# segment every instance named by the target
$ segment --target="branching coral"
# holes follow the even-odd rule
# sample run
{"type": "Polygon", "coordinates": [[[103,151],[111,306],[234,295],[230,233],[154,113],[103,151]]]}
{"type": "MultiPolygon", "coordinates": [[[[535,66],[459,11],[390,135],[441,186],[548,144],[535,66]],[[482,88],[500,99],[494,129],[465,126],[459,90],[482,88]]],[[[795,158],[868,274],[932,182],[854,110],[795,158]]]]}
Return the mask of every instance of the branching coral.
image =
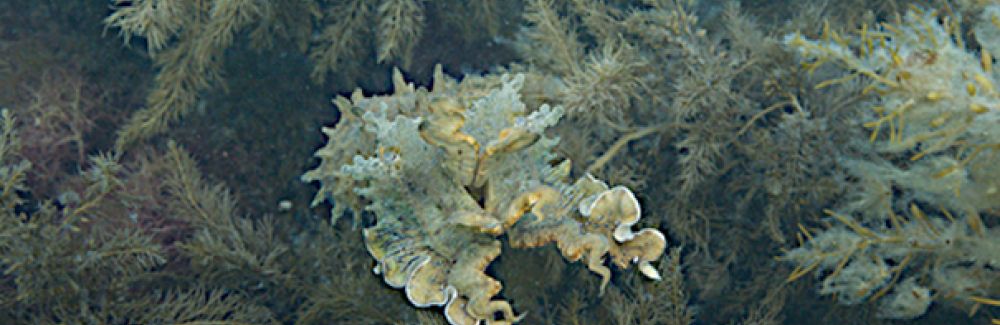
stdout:
{"type": "Polygon", "coordinates": [[[332,187],[347,186],[369,203],[363,208],[376,216],[376,224],[363,230],[367,249],[378,262],[375,270],[391,287],[403,289],[416,307],[445,306],[445,315],[451,324],[514,323],[521,319],[506,301],[493,299],[502,290],[502,284],[485,273],[487,266],[502,253],[498,235],[507,234],[513,247],[534,247],[554,242],[569,261],[584,260],[590,270],[602,276],[602,292],[612,274],[604,262],[605,254],[620,268],[635,264],[645,276],[659,280],[658,272],[649,264],[661,256],[667,244],[663,235],[655,229],[630,230],[641,218],[640,206],[631,191],[623,187],[610,188],[604,183],[589,176],[569,184],[569,160],[554,164],[559,159],[551,152],[559,140],[544,136],[544,130],[558,122],[563,108],[544,105],[533,112],[527,111],[518,94],[524,80],[522,75],[501,78],[501,89],[483,90],[453,83],[438,73],[433,92],[415,88],[397,79],[397,94],[388,97],[354,98],[353,104],[340,106],[348,114],[362,119],[337,126],[355,129],[347,134],[374,138],[373,148],[360,148],[350,163],[343,163],[345,151],[332,144],[349,139],[331,138],[331,145],[316,153],[323,161],[321,167],[302,176],[305,181],[321,180],[320,201],[332,194],[335,205],[341,204],[340,197],[350,192],[332,187]]]}

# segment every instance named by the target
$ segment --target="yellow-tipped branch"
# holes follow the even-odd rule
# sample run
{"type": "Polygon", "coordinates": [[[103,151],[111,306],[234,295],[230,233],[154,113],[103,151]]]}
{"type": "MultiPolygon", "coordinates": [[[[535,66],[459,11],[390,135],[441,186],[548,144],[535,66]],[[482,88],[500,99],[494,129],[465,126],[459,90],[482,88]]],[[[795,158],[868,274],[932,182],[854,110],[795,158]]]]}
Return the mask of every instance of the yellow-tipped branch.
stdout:
{"type": "MultiPolygon", "coordinates": [[[[983,166],[987,162],[991,161],[997,154],[1000,149],[1000,144],[988,144],[986,145],[963,145],[956,155],[959,159],[958,164],[947,168],[937,174],[933,175],[934,178],[940,178],[960,168],[964,168],[973,158],[977,157],[980,152],[985,149],[993,149],[993,154],[984,162],[975,167],[977,168],[983,166]],[[971,148],[972,150],[971,154],[966,155],[964,153],[971,148]]],[[[963,142],[959,142],[955,144],[963,144],[963,142]]]]}
{"type": "Polygon", "coordinates": [[[904,119],[903,114],[916,103],[911,99],[906,102],[900,107],[886,114],[886,111],[890,109],[886,107],[873,107],[873,110],[879,112],[880,116],[878,120],[866,123],[863,125],[868,128],[874,128],[870,141],[874,142],[880,130],[881,125],[885,123],[889,123],[890,129],[890,142],[902,142],[902,132],[904,124],[904,119]],[[893,123],[893,119],[898,119],[898,123],[893,123]]]}

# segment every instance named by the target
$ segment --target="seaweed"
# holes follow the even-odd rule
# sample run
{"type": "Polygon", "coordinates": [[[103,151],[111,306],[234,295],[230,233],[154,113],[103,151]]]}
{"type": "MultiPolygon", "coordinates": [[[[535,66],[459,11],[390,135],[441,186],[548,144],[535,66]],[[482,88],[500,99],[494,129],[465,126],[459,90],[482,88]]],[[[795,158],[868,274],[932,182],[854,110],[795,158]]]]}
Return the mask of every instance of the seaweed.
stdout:
{"type": "Polygon", "coordinates": [[[115,1],[117,10],[106,18],[105,23],[108,27],[119,28],[127,43],[131,36],[141,36],[147,40],[148,51],[159,71],[154,81],[154,86],[147,98],[147,107],[134,114],[127,124],[119,132],[116,147],[119,151],[132,146],[137,142],[164,132],[170,124],[175,122],[195,108],[201,92],[214,89],[223,81],[221,63],[226,49],[233,45],[235,35],[272,14],[271,2],[251,0],[219,0],[203,5],[186,0],[142,1],[115,1]]]}
{"type": "MultiPolygon", "coordinates": [[[[0,160],[3,164],[4,204],[0,213],[0,262],[6,282],[12,287],[1,292],[4,309],[21,311],[9,315],[17,318],[70,306],[88,306],[121,294],[127,290],[131,281],[165,262],[164,252],[151,235],[135,227],[118,227],[115,223],[105,222],[96,207],[105,203],[110,193],[120,189],[121,181],[115,171],[121,167],[113,155],[100,155],[91,157],[91,167],[78,176],[87,184],[86,189],[73,204],[61,206],[49,200],[38,202],[23,199],[31,191],[25,182],[25,174],[29,172],[30,164],[23,160],[16,163],[19,141],[14,128],[14,118],[5,110],[3,116],[3,142],[0,160]],[[37,208],[25,209],[21,205],[38,204],[37,208]]],[[[85,312],[80,317],[89,316],[85,312]]]]}

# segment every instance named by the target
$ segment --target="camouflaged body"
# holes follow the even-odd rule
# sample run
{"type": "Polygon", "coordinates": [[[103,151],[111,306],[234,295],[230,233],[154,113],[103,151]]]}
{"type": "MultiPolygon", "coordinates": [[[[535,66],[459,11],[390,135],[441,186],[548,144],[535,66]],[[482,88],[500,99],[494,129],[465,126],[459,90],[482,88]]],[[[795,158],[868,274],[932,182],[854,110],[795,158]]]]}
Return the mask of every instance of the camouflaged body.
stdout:
{"type": "Polygon", "coordinates": [[[569,160],[560,160],[552,151],[559,141],[544,134],[545,129],[559,122],[563,108],[544,105],[529,113],[518,95],[524,76],[501,77],[499,88],[486,91],[468,84],[458,85],[438,73],[433,91],[416,89],[397,78],[397,93],[388,97],[354,97],[349,106],[342,101],[338,105],[348,120],[337,125],[355,130],[327,130],[331,143],[316,153],[324,163],[302,178],[323,183],[316,200],[332,198],[334,202],[365,202],[365,209],[376,217],[375,225],[363,230],[367,249],[378,262],[374,270],[392,287],[402,289],[415,307],[442,306],[450,324],[513,323],[521,319],[504,300],[495,299],[503,284],[484,273],[488,265],[501,254],[500,236],[506,234],[513,247],[534,247],[555,242],[565,257],[572,261],[583,259],[591,270],[603,276],[602,291],[612,273],[604,263],[604,255],[610,255],[612,262],[624,268],[636,263],[647,277],[659,278],[648,262],[660,257],[667,243],[658,230],[648,229],[633,233],[630,228],[640,219],[640,208],[631,191],[623,187],[611,188],[590,176],[569,183],[569,160]],[[360,140],[337,139],[333,135],[352,135],[368,137],[360,140]],[[348,164],[342,155],[357,151],[348,164]],[[347,148],[355,144],[368,144],[372,147],[347,148]]]}

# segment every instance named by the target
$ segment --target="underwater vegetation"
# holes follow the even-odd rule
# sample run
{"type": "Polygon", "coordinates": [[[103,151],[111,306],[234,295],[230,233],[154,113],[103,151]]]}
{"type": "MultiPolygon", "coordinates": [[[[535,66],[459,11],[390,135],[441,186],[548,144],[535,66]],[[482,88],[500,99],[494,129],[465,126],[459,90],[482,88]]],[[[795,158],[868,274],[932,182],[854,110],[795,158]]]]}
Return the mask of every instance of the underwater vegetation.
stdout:
{"type": "MultiPolygon", "coordinates": [[[[0,318],[6,323],[119,323],[129,321],[144,323],[172,322],[202,320],[265,322],[272,317],[243,302],[245,298],[242,294],[206,288],[190,282],[188,286],[164,287],[147,283],[181,254],[177,251],[196,247],[200,244],[180,245],[169,237],[169,233],[189,223],[177,220],[162,220],[160,215],[146,215],[140,206],[154,204],[136,190],[133,179],[140,179],[155,168],[144,166],[134,169],[124,165],[114,155],[96,155],[89,159],[89,168],[80,172],[72,181],[82,187],[80,193],[68,192],[59,200],[34,198],[26,182],[32,163],[20,157],[21,141],[16,130],[16,121],[9,110],[4,110],[2,137],[3,210],[0,219],[0,264],[4,270],[0,318]]],[[[157,156],[164,161],[163,166],[176,167],[171,174],[160,170],[159,175],[175,181],[183,166],[192,163],[183,150],[172,146],[168,152],[157,156]]]]}
{"type": "Polygon", "coordinates": [[[863,1],[525,0],[521,1],[309,0],[158,0],[0,2],[0,297],[0,324],[797,324],[1000,323],[1000,291],[997,287],[1000,120],[995,57],[1000,50],[1000,5],[994,1],[863,1]]]}
{"type": "MultiPolygon", "coordinates": [[[[392,322],[377,315],[388,307],[373,308],[362,299],[391,301],[392,295],[364,292],[380,290],[380,283],[367,275],[370,267],[360,262],[364,253],[359,236],[347,237],[333,233],[330,227],[315,227],[320,231],[296,230],[269,217],[251,218],[238,215],[235,199],[223,185],[206,183],[188,152],[171,142],[165,149],[127,158],[110,155],[91,156],[88,167],[67,181],[83,188],[78,192],[69,190],[57,199],[35,197],[27,181],[33,164],[17,155],[22,147],[15,116],[5,109],[1,136],[3,208],[0,220],[0,261],[3,271],[0,294],[0,321],[7,324],[87,323],[92,324],[164,323],[179,324],[314,324],[339,319],[344,322],[371,324],[392,322]]],[[[405,309],[394,315],[406,315],[405,309]]]]}
{"type": "Polygon", "coordinates": [[[993,161],[1000,140],[997,136],[1000,109],[997,105],[996,75],[991,51],[997,50],[994,36],[1000,29],[996,16],[1000,8],[993,4],[980,8],[981,18],[972,23],[972,32],[980,47],[977,51],[967,50],[960,14],[913,7],[889,21],[844,34],[826,27],[818,40],[810,40],[799,34],[788,34],[783,43],[803,54],[806,66],[812,71],[831,61],[848,70],[846,76],[825,81],[820,87],[859,80],[865,91],[875,94],[864,127],[871,129],[870,139],[881,159],[843,162],[849,169],[866,180],[861,194],[840,210],[827,211],[832,220],[824,230],[801,227],[798,247],[779,257],[798,266],[789,277],[790,282],[812,273],[823,279],[818,293],[836,296],[837,301],[848,306],[874,300],[879,306],[878,317],[910,320],[924,315],[935,301],[950,300],[975,312],[981,304],[997,305],[990,297],[996,295],[998,245],[995,226],[988,226],[981,216],[1000,205],[1000,173],[993,161]],[[897,199],[893,191],[905,193],[897,199]]]}
{"type": "Polygon", "coordinates": [[[257,51],[283,45],[307,55],[313,63],[312,80],[321,85],[332,76],[336,77],[338,88],[349,89],[357,85],[362,76],[389,64],[408,68],[413,49],[420,40],[428,15],[434,18],[435,25],[461,26],[473,23],[484,28],[460,28],[462,38],[469,41],[497,33],[502,25],[504,2],[493,0],[451,1],[435,5],[431,2],[412,0],[311,0],[303,1],[271,0],[220,0],[204,1],[182,0],[113,0],[113,12],[104,19],[105,28],[118,31],[127,46],[136,38],[145,43],[146,52],[158,69],[144,109],[138,111],[120,131],[116,146],[120,150],[166,131],[168,126],[194,110],[205,92],[225,89],[224,66],[228,50],[244,44],[257,51]]]}

